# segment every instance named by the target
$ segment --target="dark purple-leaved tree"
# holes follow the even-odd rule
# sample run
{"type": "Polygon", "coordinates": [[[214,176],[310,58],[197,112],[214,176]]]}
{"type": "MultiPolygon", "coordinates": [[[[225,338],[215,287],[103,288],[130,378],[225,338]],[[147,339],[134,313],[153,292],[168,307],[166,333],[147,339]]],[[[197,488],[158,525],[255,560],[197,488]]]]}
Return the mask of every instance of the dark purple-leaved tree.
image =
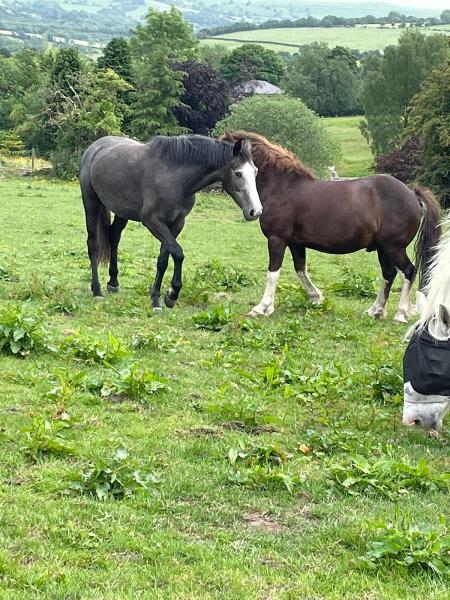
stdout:
{"type": "Polygon", "coordinates": [[[182,81],[185,91],[180,98],[183,105],[172,108],[173,112],[180,125],[189,129],[194,133],[206,135],[214,128],[215,124],[225,116],[230,102],[230,91],[228,82],[217,72],[210,65],[190,60],[173,65],[175,69],[185,74],[182,81]]]}

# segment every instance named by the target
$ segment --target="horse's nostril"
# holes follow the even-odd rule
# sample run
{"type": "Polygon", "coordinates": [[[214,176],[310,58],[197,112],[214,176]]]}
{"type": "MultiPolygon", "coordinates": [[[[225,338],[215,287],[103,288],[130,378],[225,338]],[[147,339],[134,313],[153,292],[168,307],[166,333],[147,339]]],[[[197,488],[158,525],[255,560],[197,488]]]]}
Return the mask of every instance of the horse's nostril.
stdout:
{"type": "Polygon", "coordinates": [[[420,427],[421,425],[421,419],[416,418],[415,420],[414,418],[413,424],[416,426],[420,427]]]}
{"type": "Polygon", "coordinates": [[[253,209],[250,210],[250,215],[251,217],[255,216],[255,210],[253,209]]]}

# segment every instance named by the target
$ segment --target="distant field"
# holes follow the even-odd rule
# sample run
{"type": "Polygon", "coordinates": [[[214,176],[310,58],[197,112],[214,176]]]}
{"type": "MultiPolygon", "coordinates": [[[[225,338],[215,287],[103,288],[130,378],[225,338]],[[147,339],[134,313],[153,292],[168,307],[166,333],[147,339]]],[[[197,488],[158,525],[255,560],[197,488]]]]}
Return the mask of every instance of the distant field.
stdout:
{"type": "MultiPolygon", "coordinates": [[[[365,28],[359,27],[351,28],[339,27],[337,28],[280,28],[235,32],[204,40],[203,43],[225,43],[231,47],[237,47],[243,43],[252,42],[262,43],[262,45],[278,51],[295,52],[297,46],[314,42],[325,42],[332,46],[340,45],[363,51],[368,50],[382,50],[389,45],[396,44],[403,30],[397,29],[365,28]],[[293,44],[291,46],[282,44],[293,44]]],[[[440,27],[426,28],[420,30],[426,34],[439,33],[450,33],[449,25],[440,27]]]]}
{"type": "Polygon", "coordinates": [[[342,160],[335,165],[338,175],[347,177],[364,176],[371,173],[373,158],[369,147],[359,130],[359,124],[362,117],[356,116],[354,117],[340,117],[324,118],[325,125],[331,136],[337,140],[341,145],[343,156],[342,160]]]}

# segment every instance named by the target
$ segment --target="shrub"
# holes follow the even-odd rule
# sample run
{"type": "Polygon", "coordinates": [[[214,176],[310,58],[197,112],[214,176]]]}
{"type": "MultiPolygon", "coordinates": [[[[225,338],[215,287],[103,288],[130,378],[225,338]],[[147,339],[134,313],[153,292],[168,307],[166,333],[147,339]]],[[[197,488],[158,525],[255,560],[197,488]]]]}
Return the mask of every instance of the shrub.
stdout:
{"type": "Polygon", "coordinates": [[[375,538],[369,543],[365,554],[359,558],[361,564],[369,568],[374,569],[385,563],[389,566],[396,564],[403,565],[409,569],[422,569],[429,570],[442,577],[450,577],[450,533],[444,519],[441,519],[441,529],[435,529],[422,525],[417,527],[401,528],[381,521],[376,528],[375,538]]]}
{"type": "Polygon", "coordinates": [[[376,157],[375,162],[377,172],[390,174],[405,183],[409,183],[415,181],[423,168],[423,162],[421,157],[421,153],[423,144],[418,136],[413,136],[401,146],[386,154],[376,157]]]}
{"type": "Polygon", "coordinates": [[[148,492],[151,486],[160,482],[159,476],[152,472],[143,472],[135,468],[135,466],[128,461],[128,452],[125,448],[119,447],[112,458],[105,460],[99,460],[91,463],[86,471],[75,476],[71,483],[71,489],[83,493],[93,496],[100,500],[104,500],[108,498],[119,499],[130,496],[138,492],[148,492]]]}
{"type": "Polygon", "coordinates": [[[0,314],[0,351],[17,355],[24,356],[28,354],[38,345],[42,342],[43,336],[43,331],[40,319],[26,314],[26,309],[22,306],[12,306],[2,310],[0,314]]]}
{"type": "Polygon", "coordinates": [[[283,96],[274,97],[253,96],[231,106],[230,114],[217,124],[214,130],[214,135],[221,135],[227,130],[244,130],[261,134],[268,138],[271,142],[282,145],[296,154],[305,164],[314,169],[319,175],[325,176],[328,165],[336,163],[341,153],[338,143],[332,139],[321,121],[301,100],[283,96]]]}

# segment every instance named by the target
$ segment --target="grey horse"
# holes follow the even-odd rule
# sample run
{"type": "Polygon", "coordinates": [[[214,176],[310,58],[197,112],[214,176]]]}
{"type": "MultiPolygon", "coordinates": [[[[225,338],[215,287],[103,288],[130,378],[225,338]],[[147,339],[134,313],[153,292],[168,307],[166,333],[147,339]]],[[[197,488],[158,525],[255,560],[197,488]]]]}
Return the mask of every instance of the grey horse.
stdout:
{"type": "Polygon", "coordinates": [[[79,177],[88,234],[87,243],[92,272],[91,289],[95,298],[102,295],[98,274],[98,262],[109,262],[109,274],[108,291],[115,292],[119,290],[117,259],[117,251],[122,231],[130,220],[141,222],[161,243],[156,276],[150,291],[153,310],[160,310],[160,287],[171,255],[174,260],[174,270],[170,288],[164,298],[166,306],[172,308],[177,300],[182,284],[183,251],[176,238],[183,229],[186,217],[194,206],[196,192],[215,182],[221,181],[224,189],[233,197],[248,221],[256,219],[262,214],[262,208],[255,182],[257,171],[251,156],[251,143],[246,139],[231,143],[197,135],[156,136],[145,144],[125,137],[107,136],[99,139],[89,146],[82,158],[79,177]],[[110,210],[115,216],[111,225],[110,210]]]}

